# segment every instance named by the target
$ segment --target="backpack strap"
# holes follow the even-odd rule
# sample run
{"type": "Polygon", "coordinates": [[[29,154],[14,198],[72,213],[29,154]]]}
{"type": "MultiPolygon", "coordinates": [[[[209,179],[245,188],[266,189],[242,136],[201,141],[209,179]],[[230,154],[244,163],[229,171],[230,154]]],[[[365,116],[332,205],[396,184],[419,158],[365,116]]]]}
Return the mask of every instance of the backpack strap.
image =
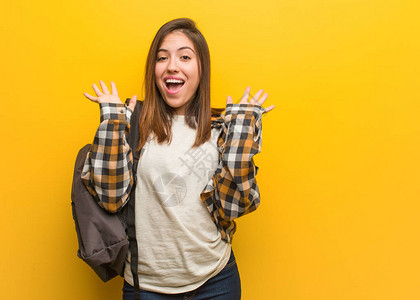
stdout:
{"type": "MultiPolygon", "coordinates": [[[[134,151],[137,147],[139,139],[139,124],[138,124],[140,112],[144,101],[137,100],[137,102],[131,117],[130,125],[130,129],[129,133],[127,137],[127,141],[131,148],[133,153],[133,186],[128,203],[127,222],[127,234],[129,238],[129,248],[131,256],[131,261],[130,266],[132,274],[134,286],[135,300],[141,300],[139,283],[138,272],[138,248],[136,236],[135,223],[135,194],[137,182],[137,166],[139,161],[140,151],[134,151]]],[[[126,102],[127,107],[131,98],[127,98],[125,104],[126,102]]]]}
{"type": "MultiPolygon", "coordinates": [[[[135,189],[131,193],[130,200],[128,204],[128,215],[127,226],[128,224],[127,232],[129,239],[129,247],[131,255],[131,261],[130,265],[133,279],[134,283],[135,295],[135,300],[141,300],[140,291],[138,273],[138,248],[136,236],[135,225],[135,189]]],[[[136,181],[134,181],[134,189],[136,184],[136,181]]],[[[136,176],[134,173],[134,178],[136,176]]]]}

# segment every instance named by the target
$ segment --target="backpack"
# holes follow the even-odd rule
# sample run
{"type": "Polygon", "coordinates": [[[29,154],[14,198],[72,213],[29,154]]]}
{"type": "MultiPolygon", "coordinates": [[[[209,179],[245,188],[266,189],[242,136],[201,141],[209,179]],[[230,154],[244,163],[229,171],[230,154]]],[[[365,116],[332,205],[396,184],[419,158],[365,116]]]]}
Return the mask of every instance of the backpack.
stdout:
{"type": "Polygon", "coordinates": [[[124,226],[117,214],[111,214],[107,212],[98,205],[95,199],[88,191],[81,178],[82,169],[87,155],[91,147],[91,144],[87,144],[79,150],[76,160],[73,179],[71,197],[72,213],[75,224],[79,248],[76,255],[88,264],[104,282],[108,281],[118,275],[122,276],[125,262],[125,258],[129,248],[129,243],[124,226]]]}

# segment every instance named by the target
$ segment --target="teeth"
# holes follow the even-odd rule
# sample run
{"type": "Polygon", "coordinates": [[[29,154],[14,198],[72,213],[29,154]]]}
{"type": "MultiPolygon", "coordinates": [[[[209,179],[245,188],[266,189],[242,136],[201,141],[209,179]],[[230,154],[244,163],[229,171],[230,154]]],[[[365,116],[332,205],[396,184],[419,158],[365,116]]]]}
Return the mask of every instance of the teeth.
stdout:
{"type": "Polygon", "coordinates": [[[184,81],[175,79],[170,79],[166,80],[166,83],[184,83],[184,81]]]}

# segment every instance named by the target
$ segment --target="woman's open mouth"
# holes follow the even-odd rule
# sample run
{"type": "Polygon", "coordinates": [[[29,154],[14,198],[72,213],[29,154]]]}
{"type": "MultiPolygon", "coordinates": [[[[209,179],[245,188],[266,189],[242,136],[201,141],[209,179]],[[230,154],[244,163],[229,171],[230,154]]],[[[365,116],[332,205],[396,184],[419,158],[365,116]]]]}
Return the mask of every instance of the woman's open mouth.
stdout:
{"type": "Polygon", "coordinates": [[[171,94],[175,94],[179,92],[182,89],[185,84],[185,82],[180,83],[166,82],[165,83],[165,88],[167,93],[171,94]]]}

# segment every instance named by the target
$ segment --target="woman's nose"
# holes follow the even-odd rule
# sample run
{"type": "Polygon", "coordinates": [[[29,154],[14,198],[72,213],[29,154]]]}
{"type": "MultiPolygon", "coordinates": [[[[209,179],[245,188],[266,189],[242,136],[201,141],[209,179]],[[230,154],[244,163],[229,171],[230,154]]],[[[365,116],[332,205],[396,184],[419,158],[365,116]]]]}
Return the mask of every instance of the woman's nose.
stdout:
{"type": "Polygon", "coordinates": [[[172,59],[171,59],[168,65],[168,70],[172,72],[174,71],[178,71],[178,66],[176,60],[172,59]]]}

